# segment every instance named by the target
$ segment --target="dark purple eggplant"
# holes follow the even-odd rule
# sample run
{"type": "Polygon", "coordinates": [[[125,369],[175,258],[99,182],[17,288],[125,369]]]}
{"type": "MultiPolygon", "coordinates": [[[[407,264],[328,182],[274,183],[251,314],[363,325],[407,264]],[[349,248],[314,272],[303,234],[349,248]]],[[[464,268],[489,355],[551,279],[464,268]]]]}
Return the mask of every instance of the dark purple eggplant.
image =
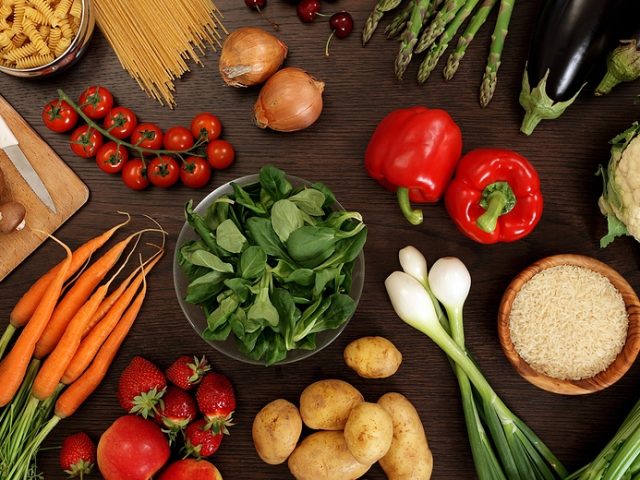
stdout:
{"type": "Polygon", "coordinates": [[[638,0],[545,0],[536,22],[527,64],[524,74],[520,102],[526,112],[521,128],[522,133],[530,135],[541,120],[558,118],[575,99],[588,82],[596,80],[602,73],[606,57],[615,42],[620,38],[621,20],[624,16],[623,11],[628,1],[638,2],[638,0]]]}
{"type": "Polygon", "coordinates": [[[595,90],[595,95],[603,95],[609,93],[618,83],[633,81],[640,77],[640,2],[636,2],[634,12],[629,12],[628,18],[633,18],[635,25],[630,35],[626,35],[620,40],[619,44],[609,55],[607,59],[607,71],[595,90]]]}

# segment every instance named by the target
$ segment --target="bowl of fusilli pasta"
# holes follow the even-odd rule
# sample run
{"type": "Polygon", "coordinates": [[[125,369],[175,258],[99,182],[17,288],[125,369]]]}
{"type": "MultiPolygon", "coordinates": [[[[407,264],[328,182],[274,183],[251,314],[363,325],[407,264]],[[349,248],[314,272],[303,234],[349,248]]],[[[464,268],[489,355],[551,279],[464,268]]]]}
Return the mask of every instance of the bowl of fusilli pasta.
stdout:
{"type": "Polygon", "coordinates": [[[0,0],[0,71],[16,77],[42,77],[61,71],[76,62],[86,50],[94,30],[95,18],[89,0],[0,0]]]}

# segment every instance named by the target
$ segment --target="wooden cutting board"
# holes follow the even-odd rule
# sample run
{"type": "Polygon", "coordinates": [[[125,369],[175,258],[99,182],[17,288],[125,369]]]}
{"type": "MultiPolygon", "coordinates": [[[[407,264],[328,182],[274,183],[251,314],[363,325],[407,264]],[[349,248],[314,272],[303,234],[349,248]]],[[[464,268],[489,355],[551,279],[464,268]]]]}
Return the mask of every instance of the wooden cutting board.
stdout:
{"type": "Polygon", "coordinates": [[[34,193],[6,155],[0,149],[0,167],[5,175],[6,191],[1,200],[15,199],[26,207],[26,227],[22,231],[9,234],[0,234],[0,282],[40,245],[46,240],[46,236],[37,230],[52,234],[89,199],[89,189],[55,152],[28,124],[11,106],[5,99],[0,96],[0,114],[5,120],[18,140],[21,149],[45,184],[56,206],[57,213],[51,212],[34,193]]]}

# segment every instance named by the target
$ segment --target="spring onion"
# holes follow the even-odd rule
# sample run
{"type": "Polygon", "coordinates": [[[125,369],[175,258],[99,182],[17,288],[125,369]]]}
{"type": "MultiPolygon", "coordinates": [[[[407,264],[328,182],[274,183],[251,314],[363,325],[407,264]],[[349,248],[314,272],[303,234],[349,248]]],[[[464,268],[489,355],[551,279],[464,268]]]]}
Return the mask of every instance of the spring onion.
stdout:
{"type": "Polygon", "coordinates": [[[417,249],[408,247],[400,251],[401,265],[404,271],[393,272],[384,283],[395,311],[402,320],[431,338],[448,356],[454,367],[461,391],[463,407],[473,457],[480,480],[552,480],[565,478],[568,473],[559,461],[527,425],[507,408],[471,358],[464,344],[463,309],[471,284],[469,272],[458,258],[444,258],[435,263],[430,272],[426,275],[426,261],[417,249]]]}
{"type": "Polygon", "coordinates": [[[638,401],[622,424],[618,431],[611,440],[591,463],[569,476],[566,480],[638,480],[640,476],[640,401],[638,401]]]}

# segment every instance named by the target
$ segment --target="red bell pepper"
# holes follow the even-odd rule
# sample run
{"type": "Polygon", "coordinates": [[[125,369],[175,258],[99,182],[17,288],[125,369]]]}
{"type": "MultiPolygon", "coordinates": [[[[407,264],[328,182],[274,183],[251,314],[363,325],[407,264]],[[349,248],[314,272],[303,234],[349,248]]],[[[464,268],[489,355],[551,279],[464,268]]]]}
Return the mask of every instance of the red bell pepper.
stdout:
{"type": "Polygon", "coordinates": [[[378,125],[368,145],[365,155],[365,165],[369,175],[386,188],[396,192],[404,216],[414,225],[420,224],[423,219],[422,211],[411,209],[410,201],[422,203],[436,202],[441,199],[451,178],[462,151],[462,137],[460,129],[446,111],[417,106],[391,112],[378,125]]]}
{"type": "Polygon", "coordinates": [[[457,166],[456,174],[445,195],[445,205],[449,214],[461,231],[470,238],[480,243],[486,244],[515,241],[528,235],[538,223],[542,215],[543,203],[538,175],[531,163],[515,152],[496,149],[477,149],[466,154],[457,166]]]}

